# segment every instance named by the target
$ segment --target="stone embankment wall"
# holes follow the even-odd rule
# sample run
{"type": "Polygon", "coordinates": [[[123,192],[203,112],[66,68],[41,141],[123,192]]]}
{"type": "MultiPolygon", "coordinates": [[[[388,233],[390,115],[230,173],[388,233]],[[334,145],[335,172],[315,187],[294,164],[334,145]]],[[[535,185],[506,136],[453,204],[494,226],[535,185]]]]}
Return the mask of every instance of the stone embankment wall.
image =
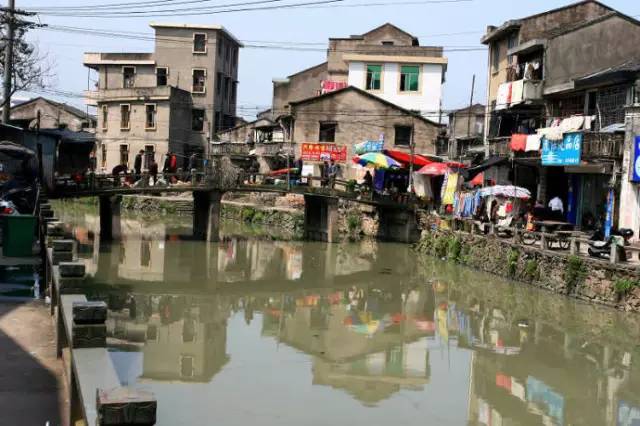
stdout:
{"type": "Polygon", "coordinates": [[[421,240],[415,247],[419,253],[444,259],[497,275],[546,289],[555,293],[628,311],[640,312],[640,274],[637,269],[626,266],[611,265],[607,262],[589,258],[573,256],[511,243],[494,236],[474,235],[464,233],[436,230],[423,231],[421,240]]]}
{"type": "Polygon", "coordinates": [[[304,219],[304,210],[297,209],[263,206],[252,204],[229,201],[223,201],[222,206],[221,215],[223,219],[236,221],[271,229],[284,236],[288,236],[291,239],[299,239],[303,237],[304,219]]]}

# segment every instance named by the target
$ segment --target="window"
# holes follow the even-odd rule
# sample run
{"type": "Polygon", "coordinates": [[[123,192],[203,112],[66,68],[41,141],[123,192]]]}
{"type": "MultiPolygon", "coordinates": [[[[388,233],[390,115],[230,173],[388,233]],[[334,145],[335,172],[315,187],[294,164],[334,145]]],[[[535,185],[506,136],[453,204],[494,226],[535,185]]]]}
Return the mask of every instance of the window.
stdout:
{"type": "Polygon", "coordinates": [[[203,109],[192,109],[192,130],[194,131],[201,132],[204,130],[205,110],[203,109]]]}
{"type": "Polygon", "coordinates": [[[101,163],[102,163],[101,167],[104,168],[106,167],[107,157],[107,148],[105,144],[103,143],[101,146],[101,155],[102,159],[101,163]]]}
{"type": "Polygon", "coordinates": [[[193,72],[192,93],[205,93],[206,69],[193,69],[192,74],[193,72]]]}
{"type": "Polygon", "coordinates": [[[120,144],[120,162],[119,164],[123,165],[128,166],[129,158],[129,149],[128,145],[124,144],[120,144]]]}
{"type": "Polygon", "coordinates": [[[220,38],[218,42],[217,53],[218,53],[218,57],[222,57],[224,50],[224,42],[222,38],[220,38]]]}
{"type": "Polygon", "coordinates": [[[136,68],[134,67],[123,67],[123,88],[133,88],[135,85],[135,80],[136,68]]]}
{"type": "Polygon", "coordinates": [[[103,130],[107,130],[108,128],[108,107],[107,105],[103,105],[102,108],[102,128],[103,130]]]}
{"type": "Polygon", "coordinates": [[[216,92],[218,95],[222,93],[222,88],[224,80],[223,76],[221,72],[218,72],[216,75],[216,92]]]}
{"type": "Polygon", "coordinates": [[[498,42],[491,44],[492,66],[492,71],[495,73],[499,71],[500,53],[500,49],[499,42],[498,42]]]}
{"type": "Polygon", "coordinates": [[[382,45],[387,46],[392,46],[394,45],[394,41],[382,41],[382,45]]]}
{"type": "Polygon", "coordinates": [[[419,79],[420,71],[419,66],[415,65],[405,65],[401,66],[400,85],[400,92],[415,92],[419,91],[419,79]]]}
{"type": "Polygon", "coordinates": [[[204,33],[195,33],[193,37],[193,53],[206,53],[207,51],[207,35],[204,33]]]}
{"type": "Polygon", "coordinates": [[[192,377],[195,375],[194,360],[193,356],[181,356],[180,361],[180,371],[182,377],[192,377]]]}
{"type": "Polygon", "coordinates": [[[156,104],[145,104],[145,129],[149,130],[157,128],[156,127],[156,104]]]}
{"type": "Polygon", "coordinates": [[[411,144],[412,129],[411,126],[395,126],[395,139],[394,143],[398,146],[410,146],[411,144]]]}
{"type": "Polygon", "coordinates": [[[168,75],[169,71],[167,67],[160,67],[156,68],[156,73],[157,85],[158,87],[167,86],[168,82],[168,75]]]}
{"type": "Polygon", "coordinates": [[[382,70],[382,65],[367,65],[366,86],[366,90],[372,91],[376,91],[381,89],[382,70]]]}
{"type": "MultiPolygon", "coordinates": [[[[518,33],[513,32],[508,38],[507,41],[507,50],[509,50],[518,46],[519,44],[518,33]]],[[[509,55],[508,60],[509,64],[510,64],[514,61],[514,57],[509,55]]]]}
{"type": "Polygon", "coordinates": [[[145,169],[149,169],[151,162],[155,160],[155,147],[152,145],[145,145],[144,154],[144,159],[143,164],[145,169]]]}
{"type": "Polygon", "coordinates": [[[319,142],[335,142],[335,138],[337,126],[337,123],[333,122],[320,122],[319,127],[319,142]]]}
{"type": "Polygon", "coordinates": [[[129,130],[130,128],[130,105],[128,104],[121,104],[120,107],[120,120],[121,118],[120,124],[120,128],[123,130],[129,130]]]}

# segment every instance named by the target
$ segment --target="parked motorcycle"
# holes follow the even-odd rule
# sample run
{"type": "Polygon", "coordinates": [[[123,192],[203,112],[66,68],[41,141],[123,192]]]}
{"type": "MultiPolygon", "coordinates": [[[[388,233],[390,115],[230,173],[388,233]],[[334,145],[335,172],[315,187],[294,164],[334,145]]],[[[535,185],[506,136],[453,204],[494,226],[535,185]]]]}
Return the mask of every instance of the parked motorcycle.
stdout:
{"type": "Polygon", "coordinates": [[[612,245],[616,245],[617,256],[620,261],[627,261],[625,246],[629,245],[629,240],[634,236],[634,230],[623,228],[611,234],[608,238],[605,238],[601,230],[596,230],[591,238],[589,245],[588,252],[591,257],[605,259],[610,258],[612,245]]]}

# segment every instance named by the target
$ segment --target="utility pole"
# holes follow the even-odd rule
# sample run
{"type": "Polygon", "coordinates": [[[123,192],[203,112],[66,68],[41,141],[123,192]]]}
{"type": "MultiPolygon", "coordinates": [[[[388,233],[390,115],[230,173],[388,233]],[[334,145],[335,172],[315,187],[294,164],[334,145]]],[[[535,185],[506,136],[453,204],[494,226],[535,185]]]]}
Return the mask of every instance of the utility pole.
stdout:
{"type": "Polygon", "coordinates": [[[475,83],[475,77],[476,79],[475,73],[473,76],[471,90],[469,108],[468,112],[467,129],[467,137],[471,136],[470,132],[471,124],[471,120],[473,101],[474,97],[475,83]]]}
{"type": "Polygon", "coordinates": [[[412,118],[411,134],[410,143],[410,154],[409,177],[409,193],[415,193],[413,186],[414,186],[413,177],[414,166],[415,146],[414,134],[415,132],[415,121],[413,115],[412,118]]]}
{"type": "Polygon", "coordinates": [[[6,124],[10,121],[11,98],[13,67],[13,55],[14,35],[15,21],[14,17],[15,7],[15,0],[8,0],[8,9],[6,13],[7,23],[6,36],[5,57],[3,87],[3,101],[5,102],[2,117],[2,122],[6,124]]]}

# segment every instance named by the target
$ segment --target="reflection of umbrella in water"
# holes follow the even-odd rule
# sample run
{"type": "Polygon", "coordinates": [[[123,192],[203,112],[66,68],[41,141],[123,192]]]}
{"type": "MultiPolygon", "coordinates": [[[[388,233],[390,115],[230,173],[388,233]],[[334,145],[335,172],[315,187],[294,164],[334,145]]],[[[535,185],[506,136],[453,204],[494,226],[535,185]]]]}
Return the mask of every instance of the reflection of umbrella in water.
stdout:
{"type": "Polygon", "coordinates": [[[378,169],[384,169],[401,168],[401,164],[392,158],[385,155],[381,153],[368,153],[361,156],[357,156],[352,159],[357,164],[359,164],[366,167],[370,167],[378,169]]]}

